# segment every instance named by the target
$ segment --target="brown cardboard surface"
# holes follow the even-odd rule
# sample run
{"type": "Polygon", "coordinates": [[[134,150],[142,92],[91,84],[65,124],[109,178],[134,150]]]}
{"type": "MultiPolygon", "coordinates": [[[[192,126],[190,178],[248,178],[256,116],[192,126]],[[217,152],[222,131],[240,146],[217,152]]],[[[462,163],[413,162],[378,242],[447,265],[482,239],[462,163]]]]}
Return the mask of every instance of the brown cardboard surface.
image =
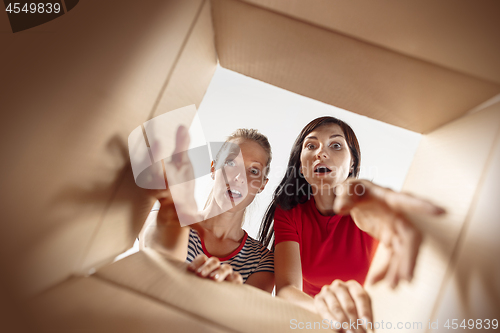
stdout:
{"type": "Polygon", "coordinates": [[[93,277],[70,279],[43,293],[30,301],[29,310],[32,314],[32,326],[36,328],[36,332],[125,332],[135,333],[142,332],[230,332],[232,331],[213,322],[194,317],[190,314],[168,306],[152,298],[93,277]]]}
{"type": "MultiPolygon", "coordinates": [[[[78,269],[93,236],[130,164],[127,149],[127,135],[151,115],[167,78],[171,73],[194,20],[202,5],[202,0],[178,1],[151,0],[145,5],[126,0],[118,2],[85,1],[63,17],[18,34],[1,33],[2,86],[0,90],[2,103],[2,128],[0,146],[5,159],[0,172],[2,187],[1,197],[3,220],[0,228],[6,236],[0,245],[1,267],[10,273],[11,281],[24,296],[35,293],[63,280],[78,269]]],[[[138,197],[129,196],[123,210],[136,213],[142,209],[146,218],[149,209],[138,197]]],[[[116,235],[125,234],[126,242],[130,242],[130,235],[121,229],[116,235]]],[[[119,246],[114,252],[123,248],[123,242],[117,242],[119,246]]]]}
{"type": "Polygon", "coordinates": [[[242,0],[274,11],[371,43],[387,48],[391,50],[490,81],[500,83],[500,46],[498,42],[500,27],[500,2],[493,0],[468,1],[464,0],[443,0],[439,1],[427,0],[406,1],[394,0],[373,1],[369,0],[348,1],[338,0],[315,0],[311,1],[291,0],[242,0]]]}
{"type": "MultiPolygon", "coordinates": [[[[499,25],[493,1],[482,6],[458,2],[448,20],[440,20],[452,2],[402,1],[369,2],[324,2],[318,7],[280,0],[212,0],[216,43],[213,44],[209,1],[205,0],[150,0],[146,4],[128,0],[117,2],[83,0],[76,9],[58,19],[16,35],[1,33],[2,127],[0,146],[4,158],[0,172],[2,212],[0,258],[3,273],[0,296],[8,289],[8,301],[0,300],[0,308],[12,329],[23,329],[25,317],[11,301],[45,291],[31,302],[31,314],[41,331],[110,331],[289,331],[291,318],[305,322],[321,321],[318,316],[248,286],[218,284],[189,275],[181,265],[142,252],[100,269],[90,278],[68,278],[104,263],[131,245],[153,203],[132,181],[126,143],[129,132],[149,118],[189,104],[199,105],[215,70],[217,48],[222,66],[297,93],[417,132],[429,132],[422,141],[403,189],[437,202],[449,210],[449,216],[439,219],[415,218],[427,236],[419,259],[414,283],[392,292],[382,285],[371,288],[376,320],[421,321],[425,324],[434,311],[434,318],[445,318],[450,303],[463,315],[497,314],[498,305],[496,271],[486,272],[489,263],[476,259],[489,254],[475,249],[480,244],[492,244],[490,249],[498,250],[484,232],[498,213],[490,200],[498,194],[490,183],[497,182],[497,154],[492,156],[500,127],[499,104],[460,119],[467,111],[499,92],[498,43],[492,43],[491,28],[499,25]]],[[[0,29],[6,29],[5,16],[0,17],[0,29]]]]}
{"type": "MultiPolygon", "coordinates": [[[[152,117],[191,104],[199,106],[216,68],[217,62],[213,40],[213,34],[209,2],[205,1],[200,8],[181,53],[158,101],[152,117]]],[[[152,205],[150,200],[144,198],[145,194],[134,182],[131,170],[127,168],[126,173],[108,209],[103,217],[102,221],[82,264],[78,269],[84,272],[94,265],[109,261],[119,254],[130,248],[142,227],[152,205]]],[[[177,124],[172,124],[171,128],[163,128],[164,132],[163,136],[170,135],[173,149],[177,124]]],[[[187,119],[185,125],[189,126],[192,119],[187,119]]]]}
{"type": "Polygon", "coordinates": [[[20,332],[33,332],[33,328],[28,324],[29,320],[29,316],[22,312],[23,308],[13,296],[9,291],[4,288],[5,284],[4,278],[0,277],[0,327],[3,332],[22,333],[20,332]]]}
{"type": "Polygon", "coordinates": [[[330,104],[385,122],[421,133],[428,132],[464,114],[469,110],[500,91],[500,85],[486,81],[368,43],[277,13],[237,0],[212,0],[216,47],[221,66],[305,96],[330,104]]]}
{"type": "MultiPolygon", "coordinates": [[[[468,219],[476,193],[481,187],[482,174],[490,167],[490,156],[495,144],[500,127],[500,104],[498,103],[483,110],[455,121],[423,137],[418,149],[404,185],[403,190],[428,199],[444,207],[447,211],[447,216],[438,218],[414,217],[414,221],[421,228],[425,235],[418,261],[414,279],[411,284],[405,284],[392,293],[386,285],[377,285],[368,289],[373,298],[373,304],[376,320],[399,322],[423,322],[423,330],[415,330],[415,332],[424,332],[430,319],[449,265],[450,260],[464,225],[468,219]]],[[[376,255],[371,269],[376,269],[383,254],[381,250],[376,255]]]]}
{"type": "MultiPolygon", "coordinates": [[[[469,325],[469,319],[474,319],[473,331],[485,331],[487,318],[491,330],[491,320],[500,318],[500,245],[498,238],[500,231],[499,217],[500,213],[499,199],[500,195],[500,129],[496,136],[496,141],[490,152],[485,170],[482,174],[480,185],[475,193],[474,198],[449,267],[448,274],[442,285],[440,297],[435,306],[432,321],[438,321],[442,328],[448,319],[449,325],[453,325],[453,318],[459,326],[465,318],[467,328],[469,325]],[[482,328],[476,323],[479,318],[482,323],[482,328]]],[[[497,114],[500,114],[500,104],[496,105],[497,114]]]]}
{"type": "Polygon", "coordinates": [[[94,276],[129,289],[134,290],[182,311],[191,312],[195,317],[199,317],[216,322],[223,326],[235,331],[244,332],[281,332],[290,330],[290,320],[295,319],[299,322],[322,322],[319,316],[283,300],[271,297],[270,294],[253,287],[244,285],[234,285],[226,282],[216,283],[207,279],[202,279],[187,271],[186,264],[165,259],[153,251],[141,251],[98,270],[94,276]]]}
{"type": "Polygon", "coordinates": [[[214,35],[210,2],[206,0],[201,8],[197,22],[183,50],[180,58],[174,70],[167,86],[163,93],[153,116],[154,116],[189,105],[195,104],[198,109],[201,102],[216,69],[218,59],[214,43],[214,35]]]}

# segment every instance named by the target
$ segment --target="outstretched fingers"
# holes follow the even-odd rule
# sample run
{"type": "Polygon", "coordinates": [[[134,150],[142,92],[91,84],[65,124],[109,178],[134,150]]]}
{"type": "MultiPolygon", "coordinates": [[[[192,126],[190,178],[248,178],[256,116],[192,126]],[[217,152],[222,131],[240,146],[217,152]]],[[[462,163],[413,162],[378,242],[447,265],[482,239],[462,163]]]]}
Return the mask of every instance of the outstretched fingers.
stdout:
{"type": "Polygon", "coordinates": [[[190,139],[188,131],[186,127],[182,125],[178,127],[176,134],[176,140],[175,149],[172,156],[172,161],[179,169],[182,164],[189,162],[189,157],[187,153],[190,143],[190,139]]]}
{"type": "Polygon", "coordinates": [[[426,200],[419,198],[407,193],[396,192],[386,188],[377,186],[373,188],[371,194],[379,197],[385,201],[387,205],[396,211],[403,213],[412,213],[432,215],[440,215],[445,213],[446,211],[442,208],[426,200]]]}
{"type": "Polygon", "coordinates": [[[240,273],[233,271],[228,275],[226,279],[226,281],[237,284],[243,284],[243,278],[240,273]]]}
{"type": "Polygon", "coordinates": [[[187,267],[188,270],[193,272],[197,275],[204,278],[209,278],[215,281],[219,282],[226,281],[237,284],[243,284],[243,279],[240,273],[234,271],[231,265],[227,264],[221,264],[220,260],[216,257],[212,257],[208,258],[205,254],[199,254],[187,267]]]}
{"type": "Polygon", "coordinates": [[[332,284],[323,286],[319,294],[314,297],[314,301],[315,307],[318,312],[323,318],[331,321],[334,329],[345,332],[364,333],[367,327],[367,322],[372,322],[372,316],[371,301],[369,296],[360,284],[356,281],[352,280],[345,282],[336,279],[332,284]]]}

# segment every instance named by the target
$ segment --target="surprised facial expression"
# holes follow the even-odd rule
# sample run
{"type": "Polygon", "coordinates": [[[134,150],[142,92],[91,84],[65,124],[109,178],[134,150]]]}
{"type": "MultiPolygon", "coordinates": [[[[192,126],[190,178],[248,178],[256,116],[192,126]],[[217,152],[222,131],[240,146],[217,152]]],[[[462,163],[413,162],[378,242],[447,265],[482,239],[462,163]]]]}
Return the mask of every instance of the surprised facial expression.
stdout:
{"type": "Polygon", "coordinates": [[[307,135],[303,143],[300,159],[301,163],[301,170],[307,182],[314,188],[323,189],[332,188],[346,180],[352,165],[352,157],[343,132],[341,128],[336,124],[327,124],[317,128],[307,135]]]}
{"type": "Polygon", "coordinates": [[[246,208],[253,200],[258,192],[262,190],[267,182],[267,180],[264,176],[264,170],[267,163],[268,157],[263,148],[256,142],[239,138],[230,142],[239,146],[239,151],[229,151],[223,154],[224,165],[219,169],[215,171],[214,198],[219,207],[224,211],[234,211],[246,208]]]}

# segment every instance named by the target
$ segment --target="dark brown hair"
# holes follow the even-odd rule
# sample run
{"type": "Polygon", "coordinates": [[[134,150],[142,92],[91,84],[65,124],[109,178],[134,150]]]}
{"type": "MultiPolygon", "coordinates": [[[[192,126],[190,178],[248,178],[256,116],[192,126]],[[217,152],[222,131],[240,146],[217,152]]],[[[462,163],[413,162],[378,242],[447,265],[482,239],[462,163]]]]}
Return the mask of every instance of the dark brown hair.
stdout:
{"type": "Polygon", "coordinates": [[[289,161],[285,175],[273,194],[273,198],[265,213],[264,218],[259,231],[259,240],[264,246],[268,247],[270,243],[274,242],[274,230],[273,226],[275,209],[278,206],[284,210],[289,210],[295,207],[300,203],[303,203],[310,199],[312,192],[311,187],[304,177],[298,171],[301,164],[300,159],[303,143],[305,139],[311,132],[320,127],[331,124],[335,124],[339,126],[343,132],[353,160],[353,167],[348,176],[357,178],[359,173],[361,158],[359,144],[355,134],[351,127],[344,122],[334,117],[324,116],[313,120],[304,127],[298,136],[291,150],[289,161]],[[291,192],[295,195],[287,195],[291,192]],[[288,189],[286,194],[284,188],[288,189]]]}

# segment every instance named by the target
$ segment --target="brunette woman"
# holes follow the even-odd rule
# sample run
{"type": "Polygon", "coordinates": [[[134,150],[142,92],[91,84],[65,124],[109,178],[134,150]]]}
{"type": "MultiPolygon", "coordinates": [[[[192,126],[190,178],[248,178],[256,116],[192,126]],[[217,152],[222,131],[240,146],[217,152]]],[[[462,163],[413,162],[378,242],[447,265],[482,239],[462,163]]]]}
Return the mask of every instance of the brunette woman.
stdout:
{"type": "Polygon", "coordinates": [[[321,117],[312,121],[304,127],[293,145],[286,174],[277,188],[263,221],[260,232],[260,241],[266,246],[273,243],[275,250],[275,274],[277,295],[320,314],[327,319],[342,323],[364,318],[371,321],[371,308],[369,298],[363,287],[379,239],[393,251],[385,269],[374,276],[374,282],[385,277],[394,287],[402,279],[410,280],[421,240],[421,234],[403,214],[415,212],[434,214],[443,214],[443,210],[425,201],[378,186],[366,180],[357,180],[360,168],[361,155],[357,139],[352,129],[345,122],[333,117],[321,117]]]}

